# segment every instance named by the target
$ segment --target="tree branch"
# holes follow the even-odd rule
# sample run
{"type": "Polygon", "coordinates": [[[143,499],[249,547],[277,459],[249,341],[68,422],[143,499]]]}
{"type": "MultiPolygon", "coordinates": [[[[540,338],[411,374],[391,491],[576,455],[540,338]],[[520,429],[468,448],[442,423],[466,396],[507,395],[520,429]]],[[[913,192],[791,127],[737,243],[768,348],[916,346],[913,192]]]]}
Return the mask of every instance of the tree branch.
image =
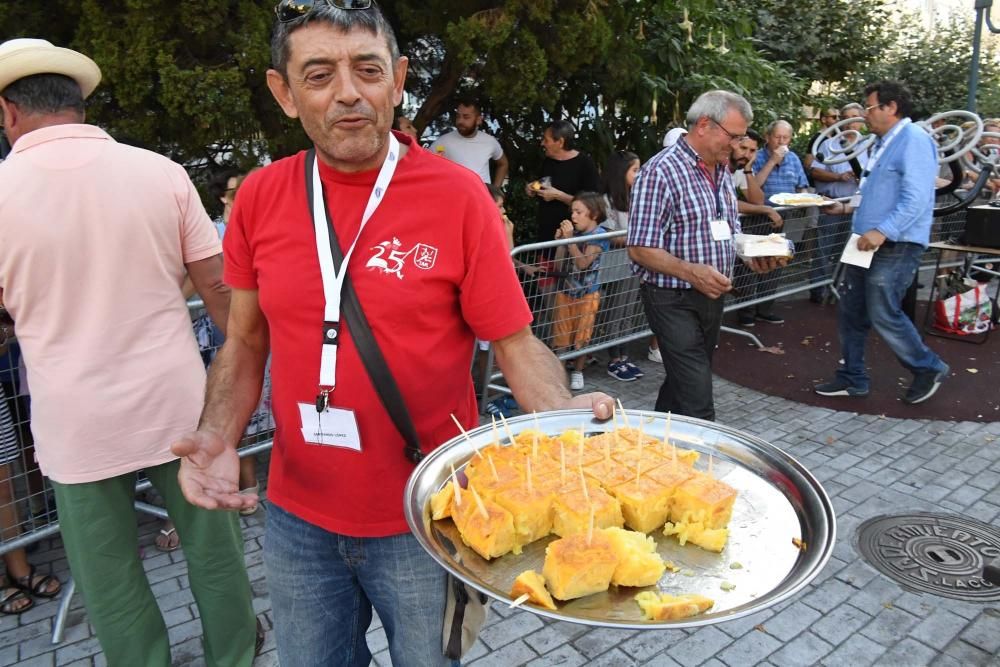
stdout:
{"type": "Polygon", "coordinates": [[[441,70],[432,82],[430,90],[424,102],[414,117],[413,121],[419,135],[426,127],[432,120],[448,110],[447,104],[450,97],[457,87],[465,68],[452,53],[448,53],[442,62],[441,70]]]}

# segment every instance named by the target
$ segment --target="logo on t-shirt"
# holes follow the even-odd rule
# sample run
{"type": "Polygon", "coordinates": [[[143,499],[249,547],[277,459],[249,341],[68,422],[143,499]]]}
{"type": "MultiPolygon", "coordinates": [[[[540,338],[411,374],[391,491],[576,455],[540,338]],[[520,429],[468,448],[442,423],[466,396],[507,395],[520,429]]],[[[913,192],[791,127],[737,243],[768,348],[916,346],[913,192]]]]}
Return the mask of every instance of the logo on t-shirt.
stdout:
{"type": "Polygon", "coordinates": [[[435,265],[438,252],[436,248],[419,242],[414,249],[416,253],[414,263],[419,269],[427,270],[431,269],[435,265]]]}
{"type": "Polygon", "coordinates": [[[419,269],[428,270],[435,266],[438,253],[438,248],[422,243],[418,243],[407,251],[402,251],[402,245],[398,238],[394,237],[391,241],[384,241],[369,249],[373,252],[365,267],[379,270],[385,274],[394,275],[401,280],[405,277],[402,272],[408,258],[412,256],[414,265],[419,269]]]}

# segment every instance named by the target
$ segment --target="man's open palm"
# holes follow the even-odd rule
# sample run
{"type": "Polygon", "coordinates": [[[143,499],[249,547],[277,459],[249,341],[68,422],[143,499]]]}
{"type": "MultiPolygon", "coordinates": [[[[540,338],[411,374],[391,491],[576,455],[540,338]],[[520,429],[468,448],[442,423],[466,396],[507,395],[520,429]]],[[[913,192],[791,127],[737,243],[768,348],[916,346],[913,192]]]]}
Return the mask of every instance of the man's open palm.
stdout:
{"type": "Polygon", "coordinates": [[[227,446],[223,439],[216,434],[203,431],[196,431],[185,436],[171,446],[172,452],[181,458],[178,480],[185,498],[194,505],[207,509],[242,509],[254,506],[258,500],[256,495],[239,495],[239,457],[235,450],[227,446]]]}

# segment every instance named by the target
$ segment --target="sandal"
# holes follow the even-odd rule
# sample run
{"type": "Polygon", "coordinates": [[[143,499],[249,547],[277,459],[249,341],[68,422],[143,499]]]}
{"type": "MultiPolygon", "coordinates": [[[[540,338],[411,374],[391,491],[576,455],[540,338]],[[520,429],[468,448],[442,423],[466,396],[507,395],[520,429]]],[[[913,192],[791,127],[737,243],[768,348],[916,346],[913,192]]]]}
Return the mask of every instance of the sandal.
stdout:
{"type": "Polygon", "coordinates": [[[176,542],[173,541],[173,536],[176,535],[176,528],[171,528],[169,529],[160,529],[158,534],[164,538],[165,547],[159,540],[154,540],[155,547],[162,552],[172,552],[176,550],[180,547],[179,535],[176,542]]]}
{"type": "Polygon", "coordinates": [[[61,583],[58,579],[51,575],[36,575],[36,567],[33,565],[29,565],[29,574],[18,578],[12,578],[11,582],[12,586],[26,593],[29,593],[34,596],[45,598],[53,598],[59,595],[62,589],[61,583]],[[54,582],[59,585],[53,590],[48,590],[50,582],[54,582]]]}
{"type": "Polygon", "coordinates": [[[254,657],[259,656],[265,642],[266,635],[262,624],[259,618],[256,618],[255,643],[255,648],[254,657]]]}
{"type": "MultiPolygon", "coordinates": [[[[259,495],[260,489],[260,485],[259,482],[253,486],[239,491],[239,495],[251,495],[249,494],[259,495]]],[[[238,512],[243,516],[249,516],[255,514],[257,510],[257,506],[256,504],[251,507],[242,509],[238,512]]]]}
{"type": "Polygon", "coordinates": [[[4,587],[0,592],[0,614],[9,615],[18,615],[30,609],[34,606],[34,602],[31,597],[22,590],[13,585],[8,587],[4,587]],[[21,601],[27,601],[27,604],[21,607],[14,606],[21,601]]]}

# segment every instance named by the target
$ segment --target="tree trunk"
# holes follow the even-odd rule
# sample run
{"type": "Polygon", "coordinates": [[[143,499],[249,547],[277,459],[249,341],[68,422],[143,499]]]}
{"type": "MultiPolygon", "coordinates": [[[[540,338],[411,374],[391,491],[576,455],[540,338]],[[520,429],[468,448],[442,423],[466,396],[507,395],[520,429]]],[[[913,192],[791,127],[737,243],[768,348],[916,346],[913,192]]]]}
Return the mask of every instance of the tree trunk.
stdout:
{"type": "Polygon", "coordinates": [[[450,52],[445,57],[442,63],[441,70],[432,83],[431,89],[424,102],[414,117],[413,122],[417,129],[418,135],[423,133],[423,131],[432,120],[448,110],[447,105],[450,97],[457,87],[465,68],[450,52]]]}

